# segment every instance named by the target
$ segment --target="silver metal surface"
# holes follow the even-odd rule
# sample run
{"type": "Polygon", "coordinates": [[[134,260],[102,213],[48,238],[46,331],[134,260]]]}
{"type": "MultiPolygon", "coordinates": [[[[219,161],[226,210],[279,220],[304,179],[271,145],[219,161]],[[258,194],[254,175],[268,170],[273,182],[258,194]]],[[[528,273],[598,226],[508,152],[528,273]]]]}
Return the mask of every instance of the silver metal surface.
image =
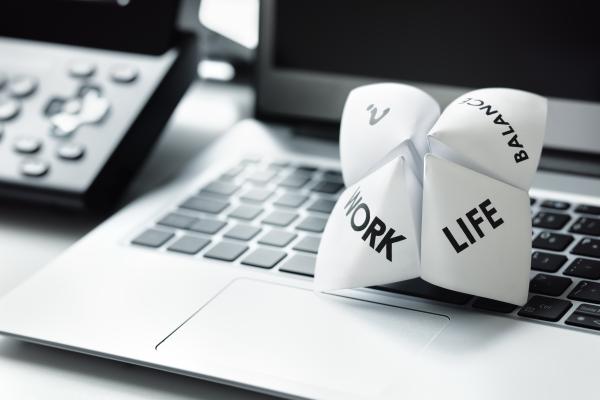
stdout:
{"type": "MultiPolygon", "coordinates": [[[[382,323],[357,337],[351,332],[332,330],[353,344],[345,349],[352,355],[352,369],[346,357],[327,359],[327,332],[339,322],[337,313],[319,311],[321,325],[312,322],[293,332],[283,326],[274,330],[268,339],[261,338],[264,357],[256,360],[256,349],[239,348],[221,359],[209,352],[203,344],[194,345],[189,336],[209,334],[210,325],[194,323],[185,341],[165,342],[157,351],[155,347],[193,315],[205,318],[199,309],[214,301],[244,305],[253,288],[232,291],[220,300],[220,293],[234,281],[245,279],[290,287],[290,294],[299,289],[311,290],[311,279],[268,271],[132,247],[128,243],[131,237],[182,198],[217,176],[241,157],[251,153],[313,163],[329,169],[338,165],[336,144],[298,138],[289,129],[266,126],[250,120],[238,125],[207,152],[191,163],[174,181],[136,201],[100,226],[38,274],[0,301],[0,330],[12,336],[49,345],[152,367],[268,393],[294,397],[365,398],[393,398],[403,395],[413,398],[449,397],[478,399],[540,397],[556,399],[573,394],[572,382],[594,380],[593,360],[600,355],[595,334],[482,313],[413,298],[368,290],[347,291],[344,296],[368,302],[354,301],[344,311],[362,320],[361,310],[377,302],[376,312],[383,314],[382,323]],[[411,347],[406,335],[393,329],[394,311],[382,304],[450,317],[449,324],[423,346],[411,347]],[[310,379],[311,365],[326,361],[329,368],[345,371],[346,380],[359,382],[365,375],[382,377],[375,386],[348,393],[340,386],[317,377],[310,379]],[[289,374],[272,373],[278,361],[269,356],[268,345],[272,340],[274,346],[300,346],[294,352],[299,370],[299,380],[289,380],[289,374]],[[398,350],[395,374],[389,374],[390,364],[385,355],[372,356],[368,344],[379,337],[396,340],[401,348],[411,349],[408,355],[398,350]],[[314,337],[315,347],[307,344],[306,335],[314,337]],[[576,369],[558,367],[576,364],[581,367],[576,369]],[[159,351],[164,344],[173,351],[159,351]]],[[[569,176],[539,174],[534,195],[599,204],[600,187],[595,180],[580,178],[574,184],[569,176]],[[585,182],[588,188],[585,194],[566,194],[552,191],[552,186],[567,187],[585,182]]],[[[238,329],[213,331],[214,349],[245,341],[243,325],[236,325],[235,313],[231,322],[238,329]]],[[[295,306],[293,301],[274,296],[280,310],[295,306]]],[[[428,337],[431,331],[425,330],[416,337],[428,337]]],[[[264,312],[277,320],[277,314],[272,310],[264,312]]]]}

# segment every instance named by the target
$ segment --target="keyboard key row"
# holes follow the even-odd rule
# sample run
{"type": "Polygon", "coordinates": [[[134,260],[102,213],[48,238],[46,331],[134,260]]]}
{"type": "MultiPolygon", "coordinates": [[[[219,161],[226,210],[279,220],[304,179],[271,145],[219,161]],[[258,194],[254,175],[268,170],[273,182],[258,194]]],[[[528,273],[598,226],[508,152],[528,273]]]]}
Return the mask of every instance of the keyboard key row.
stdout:
{"type": "MultiPolygon", "coordinates": [[[[287,253],[283,251],[271,248],[259,247],[242,259],[241,264],[251,266],[268,269],[275,267],[280,261],[287,257],[287,253]]],[[[230,241],[221,241],[206,252],[204,256],[208,258],[224,261],[231,262],[237,259],[249,249],[249,246],[238,242],[230,241]]],[[[178,239],[166,249],[168,250],[191,255],[197,254],[211,242],[210,239],[185,235],[178,239]]],[[[280,269],[283,271],[310,276],[314,276],[314,269],[316,257],[309,255],[296,254],[280,269]]],[[[133,240],[132,243],[139,245],[156,248],[161,246],[174,236],[174,234],[153,229],[149,229],[133,240]]],[[[231,235],[232,237],[238,235],[249,235],[252,233],[242,233],[241,231],[231,235]]]]}
{"type": "MultiPolygon", "coordinates": [[[[225,221],[207,218],[200,218],[174,213],[169,213],[157,222],[160,225],[173,228],[182,229],[208,234],[215,234],[226,225],[225,221]]],[[[223,235],[226,237],[244,241],[250,240],[260,232],[262,228],[244,224],[238,224],[223,235]]],[[[286,245],[298,236],[297,234],[273,229],[269,234],[261,239],[260,243],[281,247],[286,245]]],[[[275,211],[262,221],[263,223],[278,226],[287,226],[299,215],[285,212],[275,211]]],[[[300,230],[321,233],[326,223],[326,218],[308,216],[296,228],[300,230]]],[[[298,250],[316,253],[320,240],[314,237],[305,237],[294,248],[298,250]]],[[[231,217],[242,219],[251,219],[263,210],[256,210],[247,206],[241,206],[230,214],[231,217]]]]}

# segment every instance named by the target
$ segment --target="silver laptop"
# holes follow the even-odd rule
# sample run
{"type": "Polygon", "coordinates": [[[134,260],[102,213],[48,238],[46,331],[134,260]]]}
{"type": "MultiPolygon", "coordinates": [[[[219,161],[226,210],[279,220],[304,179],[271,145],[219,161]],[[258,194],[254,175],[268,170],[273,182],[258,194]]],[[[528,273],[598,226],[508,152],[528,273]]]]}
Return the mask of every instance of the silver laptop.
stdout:
{"type": "Polygon", "coordinates": [[[572,2],[567,11],[549,2],[540,7],[509,0],[493,12],[477,2],[458,8],[454,3],[390,2],[295,2],[262,1],[256,119],[241,122],[192,162],[180,176],[117,213],[28,281],[0,300],[0,332],[16,338],[291,398],[459,398],[463,399],[572,398],[594,394],[600,348],[600,185],[598,161],[600,153],[599,43],[593,30],[595,14],[572,2]],[[531,199],[533,221],[530,299],[522,308],[439,288],[418,279],[379,287],[316,294],[312,290],[312,278],[320,234],[342,185],[339,169],[336,127],[347,91],[358,85],[377,81],[400,81],[418,85],[444,105],[470,87],[511,86],[548,95],[550,106],[546,147],[531,199]]]}

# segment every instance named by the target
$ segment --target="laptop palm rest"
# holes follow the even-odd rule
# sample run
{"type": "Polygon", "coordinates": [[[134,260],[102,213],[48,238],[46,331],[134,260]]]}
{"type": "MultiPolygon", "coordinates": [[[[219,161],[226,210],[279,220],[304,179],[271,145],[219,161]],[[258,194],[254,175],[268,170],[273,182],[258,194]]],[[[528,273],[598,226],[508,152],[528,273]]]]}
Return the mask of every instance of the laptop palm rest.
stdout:
{"type": "Polygon", "coordinates": [[[233,282],[157,346],[158,353],[189,371],[204,370],[211,364],[237,370],[239,382],[274,379],[283,382],[318,387],[331,393],[350,393],[370,396],[403,376],[402,370],[415,365],[410,361],[438,335],[449,322],[449,317],[329,295],[318,295],[309,290],[248,279],[240,279],[233,282]]]}

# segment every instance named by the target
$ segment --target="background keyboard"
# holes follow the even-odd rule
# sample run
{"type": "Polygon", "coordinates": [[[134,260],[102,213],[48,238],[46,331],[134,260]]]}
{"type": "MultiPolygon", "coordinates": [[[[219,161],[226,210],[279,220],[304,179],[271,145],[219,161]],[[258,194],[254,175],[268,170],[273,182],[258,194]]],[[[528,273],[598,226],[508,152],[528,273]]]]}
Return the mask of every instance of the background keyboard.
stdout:
{"type": "MultiPolygon", "coordinates": [[[[131,244],[198,257],[203,257],[255,268],[274,269],[286,273],[312,277],[321,234],[338,196],[344,187],[340,171],[319,169],[314,166],[247,158],[179,204],[177,208],[166,213],[149,228],[140,233],[132,240],[131,244]]],[[[600,332],[600,207],[554,200],[531,198],[533,220],[530,293],[528,303],[522,307],[440,288],[419,279],[415,279],[372,288],[506,315],[520,319],[533,319],[563,326],[571,326],[600,332]]]]}

